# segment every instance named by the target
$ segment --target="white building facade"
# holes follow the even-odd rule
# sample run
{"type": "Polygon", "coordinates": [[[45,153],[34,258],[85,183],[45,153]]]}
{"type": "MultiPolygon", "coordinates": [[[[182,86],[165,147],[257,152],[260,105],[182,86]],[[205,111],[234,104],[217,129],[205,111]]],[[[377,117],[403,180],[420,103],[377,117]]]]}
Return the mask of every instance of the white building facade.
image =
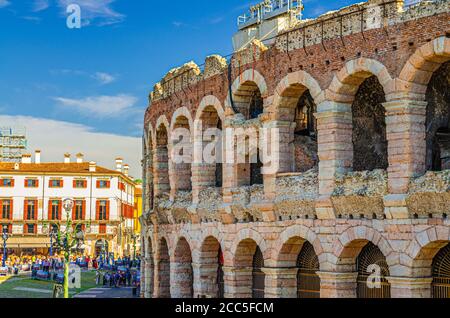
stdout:
{"type": "Polygon", "coordinates": [[[81,154],[77,155],[76,162],[71,162],[70,155],[66,154],[63,163],[40,163],[40,151],[36,151],[34,163],[30,155],[24,155],[21,163],[0,163],[0,220],[3,230],[7,229],[12,236],[8,241],[7,248],[17,253],[25,254],[40,253],[47,254],[50,245],[49,228],[59,225],[63,230],[67,221],[66,214],[62,207],[63,200],[67,198],[73,199],[75,204],[71,216],[74,225],[82,228],[85,232],[85,255],[94,256],[99,253],[102,243],[110,253],[114,252],[116,257],[123,255],[123,235],[133,230],[134,223],[133,216],[134,196],[135,186],[133,181],[128,175],[128,165],[123,166],[120,158],[116,159],[116,170],[111,170],[98,166],[93,162],[84,162],[81,154]]]}

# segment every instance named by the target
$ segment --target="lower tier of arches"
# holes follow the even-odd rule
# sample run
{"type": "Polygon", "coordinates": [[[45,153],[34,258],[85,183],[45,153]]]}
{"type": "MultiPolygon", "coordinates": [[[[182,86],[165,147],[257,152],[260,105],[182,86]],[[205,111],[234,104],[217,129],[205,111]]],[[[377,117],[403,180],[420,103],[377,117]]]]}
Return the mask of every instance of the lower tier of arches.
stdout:
{"type": "Polygon", "coordinates": [[[143,229],[142,237],[143,255],[141,282],[142,297],[177,298],[397,298],[450,298],[450,224],[448,220],[436,219],[422,220],[305,220],[274,222],[242,223],[229,225],[218,223],[173,225],[151,225],[143,229]]]}

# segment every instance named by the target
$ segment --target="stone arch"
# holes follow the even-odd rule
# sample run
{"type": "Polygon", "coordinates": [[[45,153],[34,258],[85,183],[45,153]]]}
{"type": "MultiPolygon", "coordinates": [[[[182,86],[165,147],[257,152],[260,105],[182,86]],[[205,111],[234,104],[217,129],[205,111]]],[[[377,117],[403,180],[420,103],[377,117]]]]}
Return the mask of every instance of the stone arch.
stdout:
{"type": "Polygon", "coordinates": [[[324,95],[320,86],[316,79],[314,78],[308,73],[304,71],[299,71],[290,73],[283,78],[276,87],[273,100],[272,107],[275,114],[275,120],[284,120],[291,121],[294,119],[290,117],[288,111],[282,112],[283,109],[295,107],[298,100],[305,91],[309,90],[312,97],[317,105],[323,101],[324,95]]]}
{"type": "Polygon", "coordinates": [[[143,144],[144,150],[143,152],[144,156],[144,172],[146,180],[145,189],[145,194],[146,198],[144,198],[145,202],[145,211],[152,210],[154,207],[154,158],[153,156],[155,147],[155,137],[153,127],[150,121],[144,131],[144,140],[143,144]]]}
{"type": "Polygon", "coordinates": [[[323,252],[320,240],[315,233],[308,228],[302,225],[292,225],[284,230],[273,244],[273,252],[272,259],[267,264],[267,266],[284,269],[283,274],[277,280],[277,286],[283,290],[283,297],[296,298],[318,298],[320,295],[320,279],[317,273],[320,269],[320,261],[318,257],[323,252]]]}
{"type": "Polygon", "coordinates": [[[169,164],[169,138],[170,126],[168,121],[165,115],[163,115],[158,118],[156,126],[155,137],[155,156],[154,154],[155,162],[155,167],[154,171],[155,177],[155,196],[160,196],[165,193],[170,193],[169,164]]]}
{"type": "MultiPolygon", "coordinates": [[[[219,116],[219,117],[222,121],[225,120],[225,114],[224,110],[220,101],[216,96],[212,95],[207,95],[209,96],[206,96],[202,99],[196,112],[195,119],[194,123],[198,121],[200,118],[202,114],[205,109],[206,108],[210,106],[214,107],[219,116]]],[[[196,125],[193,126],[196,127],[196,125]]]]}
{"type": "Polygon", "coordinates": [[[355,227],[352,227],[348,229],[336,238],[333,244],[334,247],[333,254],[336,260],[336,264],[334,264],[339,271],[346,272],[351,272],[355,270],[355,261],[361,251],[368,242],[370,242],[377,246],[386,258],[387,263],[390,268],[397,264],[397,255],[387,240],[377,231],[372,228],[364,226],[359,226],[355,227]]]}
{"type": "Polygon", "coordinates": [[[223,251],[223,247],[217,236],[209,235],[202,240],[199,252],[199,279],[200,291],[199,296],[204,297],[223,298],[224,294],[224,275],[223,268],[224,262],[223,251]]]}
{"type": "MultiPolygon", "coordinates": [[[[232,266],[242,266],[242,260],[239,260],[238,257],[243,255],[239,255],[239,252],[245,252],[243,249],[239,250],[241,242],[246,242],[253,241],[260,248],[265,261],[270,259],[269,250],[263,237],[256,231],[252,229],[242,229],[237,233],[235,238],[230,248],[230,252],[232,253],[232,264],[226,264],[232,266]]],[[[227,256],[225,259],[229,259],[227,256]]]]}
{"type": "Polygon", "coordinates": [[[191,247],[185,237],[180,237],[175,246],[172,259],[170,277],[170,286],[171,294],[173,298],[193,298],[193,290],[194,282],[192,262],[192,251],[191,247]]]}
{"type": "Polygon", "coordinates": [[[360,85],[367,79],[372,76],[376,76],[382,87],[386,95],[392,92],[393,79],[388,70],[381,62],[372,59],[364,58],[357,58],[359,59],[349,61],[341,70],[337,72],[332,81],[325,94],[327,100],[344,103],[352,103],[360,85]]]}
{"type": "Polygon", "coordinates": [[[343,129],[341,133],[345,136],[345,148],[348,153],[347,163],[352,171],[363,171],[381,169],[385,170],[389,167],[388,154],[388,147],[386,123],[386,111],[385,106],[387,94],[392,91],[393,80],[386,67],[378,61],[365,58],[360,58],[348,62],[334,77],[325,94],[329,102],[319,105],[319,113],[326,110],[331,106],[334,113],[342,113],[345,121],[349,128],[343,129]]]}
{"type": "Polygon", "coordinates": [[[172,193],[170,194],[174,197],[177,191],[188,191],[192,190],[192,184],[191,180],[192,176],[191,165],[193,157],[192,155],[193,150],[192,143],[193,138],[192,134],[193,128],[193,123],[191,115],[189,111],[185,106],[177,109],[173,114],[170,129],[169,146],[170,152],[169,159],[169,174],[172,193]]]}
{"type": "Polygon", "coordinates": [[[318,82],[308,73],[304,71],[298,71],[289,74],[280,81],[275,91],[270,113],[273,118],[277,123],[277,127],[283,136],[280,142],[280,150],[284,159],[280,161],[280,165],[279,172],[304,172],[309,170],[318,164],[317,145],[317,123],[314,115],[317,111],[317,105],[323,100],[324,95],[318,82]]]}
{"type": "MultiPolygon", "coordinates": [[[[313,245],[315,253],[319,256],[324,252],[320,241],[316,234],[308,228],[302,225],[294,225],[287,228],[281,233],[279,238],[273,245],[273,253],[272,258],[274,267],[295,267],[295,262],[304,242],[307,241],[313,245]]],[[[268,264],[272,263],[270,260],[268,264]]]]}
{"type": "Polygon", "coordinates": [[[403,265],[407,266],[408,272],[404,274],[414,277],[427,277],[431,276],[431,266],[434,258],[440,250],[450,242],[450,228],[443,226],[436,226],[415,234],[414,238],[410,243],[403,257],[403,265]]]}
{"type": "Polygon", "coordinates": [[[194,203],[198,203],[199,192],[206,188],[215,187],[222,188],[223,172],[222,165],[223,157],[223,137],[222,133],[225,116],[221,103],[214,95],[208,95],[202,99],[196,114],[194,124],[194,143],[193,182],[194,186],[193,197],[194,203]],[[217,145],[213,152],[211,151],[211,158],[203,155],[206,148],[211,143],[218,140],[217,145]]]}
{"type": "Polygon", "coordinates": [[[405,64],[400,74],[395,86],[398,94],[402,93],[412,99],[421,101],[425,100],[425,95],[427,88],[427,86],[434,72],[444,63],[450,60],[450,39],[444,36],[442,36],[427,43],[418,49],[416,51],[408,60],[405,64]]]}
{"type": "Polygon", "coordinates": [[[158,269],[158,298],[171,298],[170,281],[170,275],[171,269],[169,248],[167,240],[164,236],[159,239],[158,250],[158,261],[157,265],[158,269]]]}
{"type": "MultiPolygon", "coordinates": [[[[233,83],[231,88],[231,92],[233,99],[235,110],[242,114],[247,119],[251,118],[249,109],[253,94],[258,93],[259,98],[263,99],[268,96],[268,90],[265,78],[256,70],[252,69],[248,69],[238,76],[233,83]]],[[[225,108],[231,108],[231,104],[230,95],[228,95],[225,104],[225,108]]]]}
{"type": "Polygon", "coordinates": [[[176,109],[171,118],[170,131],[173,131],[174,127],[175,129],[176,122],[179,117],[184,117],[188,120],[188,124],[189,128],[188,129],[192,131],[193,127],[194,127],[193,122],[192,116],[188,108],[186,107],[182,107],[177,109],[176,109]]]}

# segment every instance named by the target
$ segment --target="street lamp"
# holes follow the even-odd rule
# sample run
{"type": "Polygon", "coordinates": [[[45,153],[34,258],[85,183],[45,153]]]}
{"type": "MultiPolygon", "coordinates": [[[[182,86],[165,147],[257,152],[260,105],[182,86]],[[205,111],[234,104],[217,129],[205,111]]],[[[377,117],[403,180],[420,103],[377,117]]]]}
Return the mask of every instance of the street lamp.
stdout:
{"type": "Polygon", "coordinates": [[[57,230],[56,232],[53,226],[52,227],[49,234],[50,238],[50,246],[49,255],[52,256],[53,256],[53,240],[56,240],[57,238],[57,230]]]}
{"type": "MultiPolygon", "coordinates": [[[[77,232],[73,230],[72,225],[72,220],[71,213],[75,202],[71,199],[65,199],[63,202],[63,207],[65,211],[66,215],[66,226],[63,232],[59,227],[55,234],[50,236],[51,240],[51,247],[53,244],[53,239],[55,239],[55,247],[57,252],[64,251],[64,283],[63,287],[64,291],[64,298],[69,298],[69,274],[70,256],[73,248],[81,249],[84,239],[84,234],[81,229],[77,232]]],[[[76,224],[76,228],[78,231],[78,224],[76,224]]],[[[53,246],[51,249],[51,253],[53,253],[53,246]]],[[[52,233],[54,230],[52,228],[52,233]]]]}
{"type": "Polygon", "coordinates": [[[132,233],[131,236],[131,238],[133,242],[133,263],[136,259],[136,245],[137,235],[134,233],[132,233]]]}
{"type": "Polygon", "coordinates": [[[6,247],[7,247],[6,245],[7,241],[10,237],[7,226],[4,226],[3,229],[2,240],[3,238],[3,254],[2,267],[6,267],[7,250],[6,247]]]}

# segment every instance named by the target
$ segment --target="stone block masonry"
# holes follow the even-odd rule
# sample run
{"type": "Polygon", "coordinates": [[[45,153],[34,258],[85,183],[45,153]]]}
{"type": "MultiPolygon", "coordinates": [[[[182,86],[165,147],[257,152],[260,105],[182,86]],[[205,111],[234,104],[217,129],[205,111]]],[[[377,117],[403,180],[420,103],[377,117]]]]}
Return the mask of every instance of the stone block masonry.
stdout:
{"type": "MultiPolygon", "coordinates": [[[[296,24],[273,39],[270,46],[256,40],[234,54],[229,62],[217,55],[208,57],[203,70],[193,62],[172,70],[154,87],[145,116],[144,171],[146,181],[142,237],[145,255],[143,296],[148,297],[372,297],[449,297],[450,279],[445,273],[450,255],[450,176],[445,155],[450,153],[447,139],[450,134],[449,62],[450,58],[450,10],[448,1],[427,1],[405,8],[402,1],[370,0],[296,24]],[[204,147],[201,136],[207,128],[227,128],[262,127],[279,129],[277,172],[252,163],[194,164],[174,164],[171,151],[175,145],[169,134],[179,126],[192,132],[191,144],[204,147]],[[368,287],[373,268],[379,283],[374,290],[368,287]],[[252,116],[260,102],[262,113],[252,116]],[[262,185],[254,176],[262,174],[262,185]]],[[[258,135],[260,143],[269,143],[269,138],[258,135]]],[[[224,144],[231,141],[223,137],[224,144]]]]}

